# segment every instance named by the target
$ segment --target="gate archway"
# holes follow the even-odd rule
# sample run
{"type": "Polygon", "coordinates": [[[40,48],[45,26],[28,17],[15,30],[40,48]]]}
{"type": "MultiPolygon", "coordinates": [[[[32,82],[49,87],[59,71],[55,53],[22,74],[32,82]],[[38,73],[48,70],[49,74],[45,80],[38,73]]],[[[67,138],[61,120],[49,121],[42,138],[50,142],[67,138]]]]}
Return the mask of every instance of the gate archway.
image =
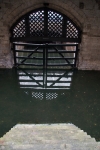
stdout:
{"type": "Polygon", "coordinates": [[[11,31],[11,42],[13,43],[14,61],[14,65],[18,67],[19,66],[35,66],[47,68],[50,67],[59,67],[57,66],[63,67],[65,66],[76,67],[76,63],[78,51],[78,45],[81,41],[81,30],[75,25],[73,21],[68,18],[68,17],[61,13],[52,9],[45,7],[41,7],[43,8],[40,8],[30,12],[23,16],[12,26],[11,31]]]}

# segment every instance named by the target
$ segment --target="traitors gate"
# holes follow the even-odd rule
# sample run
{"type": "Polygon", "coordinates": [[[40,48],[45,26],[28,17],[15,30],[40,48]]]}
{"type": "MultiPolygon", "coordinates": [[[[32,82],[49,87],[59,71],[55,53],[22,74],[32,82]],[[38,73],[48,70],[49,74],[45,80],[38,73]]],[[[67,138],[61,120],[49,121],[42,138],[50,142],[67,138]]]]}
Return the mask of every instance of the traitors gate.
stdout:
{"type": "Polygon", "coordinates": [[[12,26],[11,31],[11,36],[12,48],[14,55],[14,66],[17,67],[26,68],[28,65],[28,68],[33,67],[53,68],[51,67],[59,68],[63,68],[63,67],[67,68],[72,67],[70,68],[76,67],[76,64],[78,52],[78,45],[81,41],[81,33],[80,29],[76,26],[72,20],[71,20],[66,16],[54,10],[50,9],[46,7],[42,7],[44,8],[37,9],[23,16],[12,26]]]}

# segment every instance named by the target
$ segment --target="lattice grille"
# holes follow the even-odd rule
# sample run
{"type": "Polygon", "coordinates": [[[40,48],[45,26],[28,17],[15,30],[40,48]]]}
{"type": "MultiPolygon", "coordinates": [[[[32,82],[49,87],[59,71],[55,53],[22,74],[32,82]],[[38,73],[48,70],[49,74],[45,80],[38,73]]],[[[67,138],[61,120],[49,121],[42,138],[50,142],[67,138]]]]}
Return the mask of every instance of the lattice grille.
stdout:
{"type": "Polygon", "coordinates": [[[52,11],[48,11],[48,36],[51,37],[61,37],[62,35],[62,24],[63,16],[59,14],[52,11]]]}
{"type": "Polygon", "coordinates": [[[43,36],[44,34],[44,10],[42,10],[37,12],[36,12],[29,15],[29,19],[30,33],[31,36],[43,36]]]}
{"type": "Polygon", "coordinates": [[[32,97],[35,97],[37,99],[43,100],[43,93],[39,92],[32,92],[32,97]]]}
{"type": "Polygon", "coordinates": [[[26,38],[33,37],[41,37],[58,38],[62,38],[71,39],[69,40],[73,42],[73,40],[76,41],[74,40],[80,39],[80,33],[81,33],[77,26],[69,19],[65,16],[53,10],[42,8],[38,10],[30,13],[31,14],[25,14],[27,15],[23,16],[23,19],[16,23],[16,25],[11,29],[12,31],[13,39],[15,37],[22,37],[22,38],[24,42],[24,37],[28,37],[26,38]],[[66,32],[64,34],[64,30],[66,32]],[[66,36],[65,38],[65,34],[66,33],[66,36]],[[66,27],[65,25],[66,23],[66,27]],[[26,20],[27,19],[29,20],[26,20]]]}
{"type": "Polygon", "coordinates": [[[69,21],[67,21],[67,27],[66,32],[67,30],[66,37],[69,38],[78,38],[78,31],[74,25],[69,21]]]}
{"type": "Polygon", "coordinates": [[[46,100],[49,100],[56,99],[58,95],[57,93],[46,93],[46,100]]]}
{"type": "Polygon", "coordinates": [[[16,37],[25,37],[26,33],[25,24],[25,19],[22,20],[17,24],[13,30],[13,36],[16,37]]]}

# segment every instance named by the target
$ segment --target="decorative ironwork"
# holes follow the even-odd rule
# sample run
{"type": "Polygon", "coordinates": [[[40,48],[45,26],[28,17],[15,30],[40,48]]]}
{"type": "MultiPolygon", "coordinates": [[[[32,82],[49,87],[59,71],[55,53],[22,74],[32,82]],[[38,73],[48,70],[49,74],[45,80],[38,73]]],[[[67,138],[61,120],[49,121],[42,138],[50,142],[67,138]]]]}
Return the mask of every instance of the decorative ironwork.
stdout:
{"type": "Polygon", "coordinates": [[[48,11],[48,36],[51,37],[62,37],[62,30],[63,20],[63,16],[57,13],[52,11],[48,11]]]}
{"type": "Polygon", "coordinates": [[[46,93],[46,100],[50,100],[55,99],[59,96],[58,95],[57,93],[46,93]]]}
{"type": "Polygon", "coordinates": [[[29,17],[29,22],[30,32],[30,36],[44,36],[44,10],[40,10],[42,11],[38,11],[30,14],[29,17]]]}
{"type": "Polygon", "coordinates": [[[39,92],[32,92],[32,97],[35,97],[37,99],[43,100],[43,93],[39,92]]]}
{"type": "Polygon", "coordinates": [[[25,18],[23,19],[19,22],[18,23],[13,30],[13,37],[25,37],[26,35],[25,21],[25,18]]]}
{"type": "Polygon", "coordinates": [[[66,16],[54,10],[47,8],[44,7],[33,11],[25,15],[14,24],[11,29],[12,35],[11,39],[12,43],[14,41],[44,41],[48,40],[59,41],[76,42],[80,42],[80,34],[81,32],[79,28],[66,16]]]}
{"type": "Polygon", "coordinates": [[[70,21],[67,21],[67,25],[66,30],[67,31],[66,34],[66,38],[78,38],[78,33],[79,35],[78,30],[70,21]]]}

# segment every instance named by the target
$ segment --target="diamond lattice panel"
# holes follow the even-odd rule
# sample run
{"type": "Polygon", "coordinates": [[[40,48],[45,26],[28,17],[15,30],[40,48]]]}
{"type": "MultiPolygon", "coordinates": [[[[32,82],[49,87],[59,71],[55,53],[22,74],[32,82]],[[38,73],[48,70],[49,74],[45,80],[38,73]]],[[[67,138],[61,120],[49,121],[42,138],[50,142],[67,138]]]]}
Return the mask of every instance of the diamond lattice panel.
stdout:
{"type": "Polygon", "coordinates": [[[48,11],[48,36],[51,37],[61,37],[62,35],[62,28],[63,16],[59,14],[52,11],[48,11]]]}
{"type": "Polygon", "coordinates": [[[43,100],[43,93],[39,92],[32,92],[32,97],[35,97],[37,99],[43,100]]]}
{"type": "Polygon", "coordinates": [[[56,99],[58,95],[57,93],[46,93],[46,100],[49,100],[56,99]]]}
{"type": "Polygon", "coordinates": [[[31,36],[43,36],[44,34],[44,10],[40,10],[42,11],[38,11],[29,15],[29,19],[30,33],[31,36]]]}
{"type": "Polygon", "coordinates": [[[74,25],[69,21],[67,21],[67,27],[66,32],[67,30],[66,37],[69,38],[78,38],[78,31],[74,25]]]}
{"type": "Polygon", "coordinates": [[[26,32],[25,25],[25,19],[24,19],[20,21],[15,27],[13,31],[13,36],[16,37],[25,37],[26,32]]]}

